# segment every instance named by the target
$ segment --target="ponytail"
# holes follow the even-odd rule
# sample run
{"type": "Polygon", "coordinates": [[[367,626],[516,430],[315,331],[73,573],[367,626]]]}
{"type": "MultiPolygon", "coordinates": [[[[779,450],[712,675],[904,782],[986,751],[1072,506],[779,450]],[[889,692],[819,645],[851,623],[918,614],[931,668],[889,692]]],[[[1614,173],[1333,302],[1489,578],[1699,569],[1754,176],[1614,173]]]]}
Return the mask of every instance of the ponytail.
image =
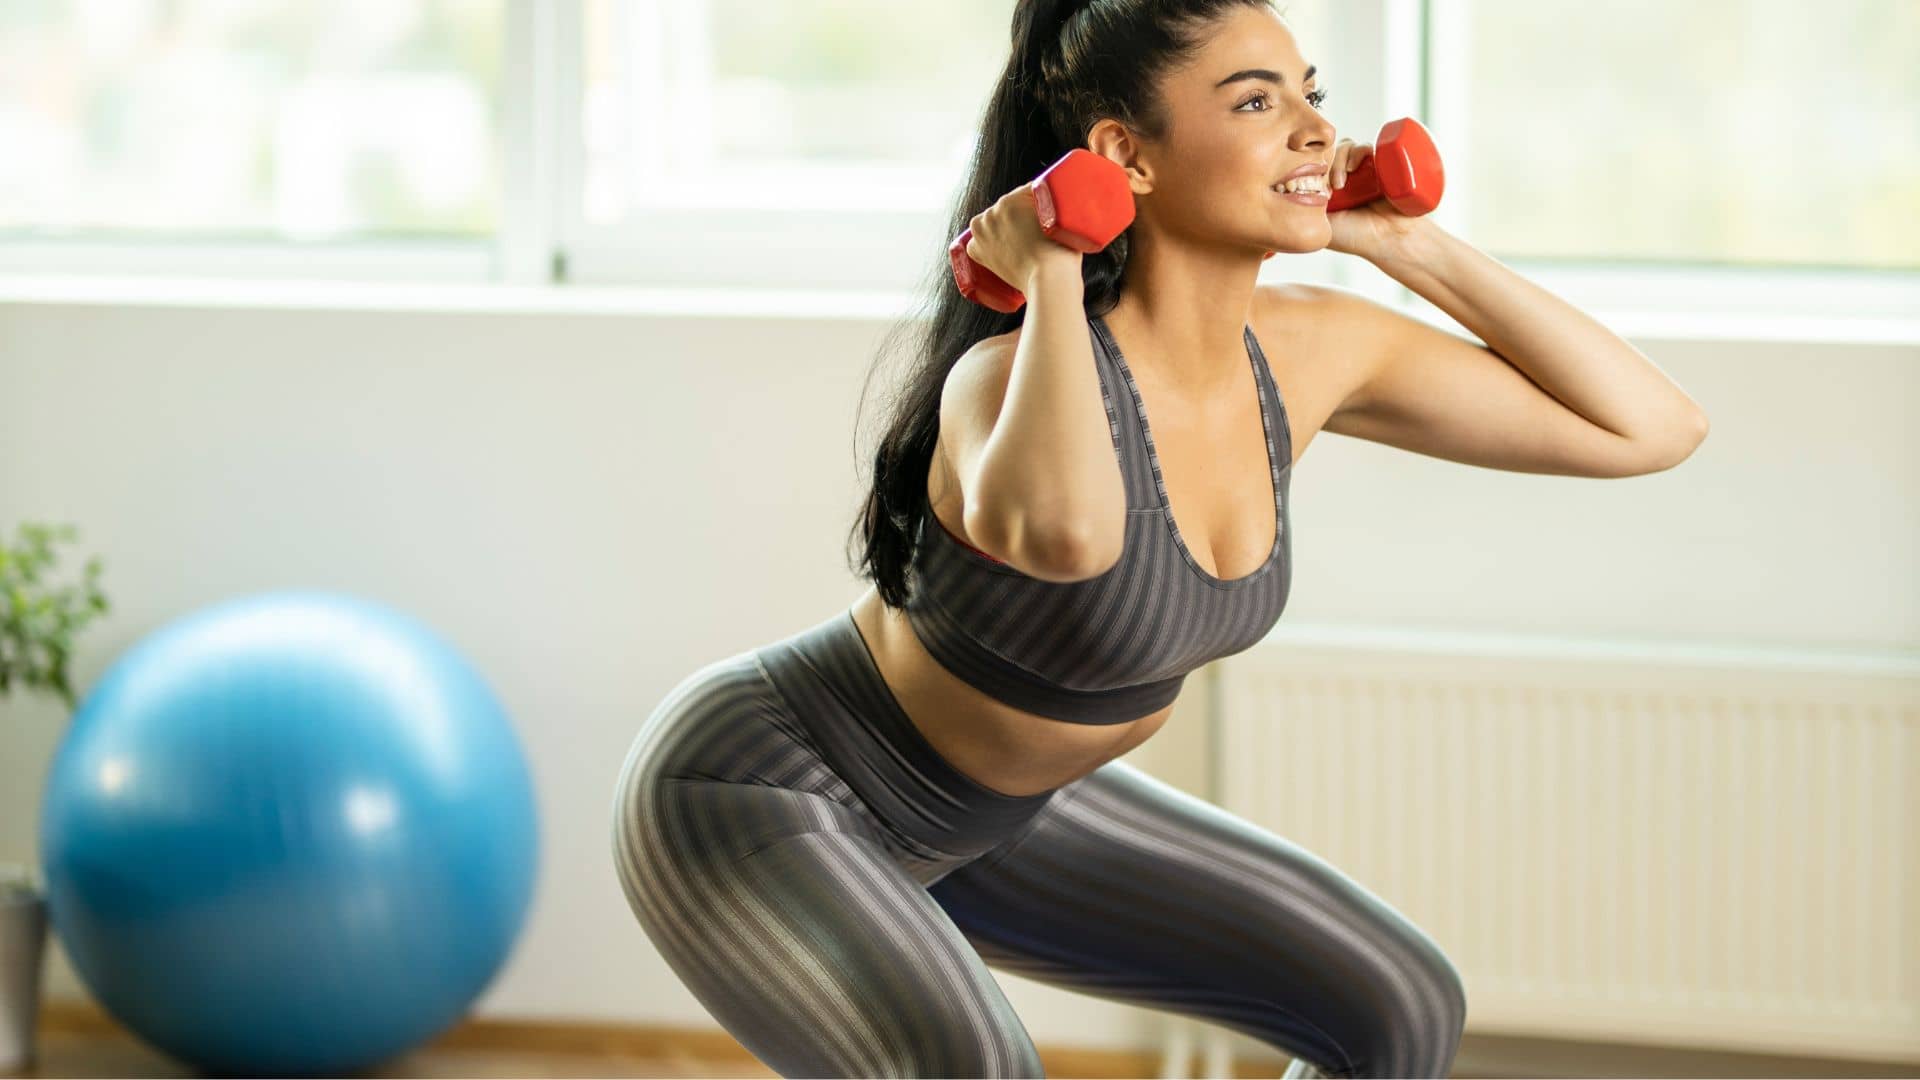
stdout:
{"type": "Polygon", "coordinates": [[[1012,54],[1018,63],[1020,83],[1037,99],[1042,96],[1049,60],[1053,61],[1053,77],[1058,78],[1061,74],[1057,60],[1063,30],[1076,14],[1087,9],[1099,0],[1024,0],[1016,6],[1013,28],[1012,54]]]}

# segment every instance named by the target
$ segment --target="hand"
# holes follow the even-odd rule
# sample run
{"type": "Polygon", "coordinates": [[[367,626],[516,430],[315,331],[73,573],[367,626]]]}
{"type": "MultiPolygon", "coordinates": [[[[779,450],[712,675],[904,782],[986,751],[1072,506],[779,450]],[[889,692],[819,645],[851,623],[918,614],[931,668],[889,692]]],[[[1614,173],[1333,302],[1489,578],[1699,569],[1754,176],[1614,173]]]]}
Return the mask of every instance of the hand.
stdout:
{"type": "MultiPolygon", "coordinates": [[[[1423,218],[1405,216],[1395,210],[1387,199],[1382,197],[1362,205],[1329,213],[1332,235],[1328,248],[1335,251],[1370,258],[1385,251],[1421,225],[1423,218]]],[[[1347,176],[1373,156],[1372,143],[1357,143],[1350,139],[1341,139],[1335,148],[1329,177],[1331,187],[1336,190],[1344,185],[1347,176]]]]}
{"type": "Polygon", "coordinates": [[[1011,286],[1024,291],[1035,278],[1056,263],[1070,264],[1078,270],[1082,255],[1047,236],[1039,224],[1036,193],[1032,184],[1024,184],[998,198],[994,204],[970,219],[969,225],[972,235],[964,249],[967,256],[1011,286]]]}

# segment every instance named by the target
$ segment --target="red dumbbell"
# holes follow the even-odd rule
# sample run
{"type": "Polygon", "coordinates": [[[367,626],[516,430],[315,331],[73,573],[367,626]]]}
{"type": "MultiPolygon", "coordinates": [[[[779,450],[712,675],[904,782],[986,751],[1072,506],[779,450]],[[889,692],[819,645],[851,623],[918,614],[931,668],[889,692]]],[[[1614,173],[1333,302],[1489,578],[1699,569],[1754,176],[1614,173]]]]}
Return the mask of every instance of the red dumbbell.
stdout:
{"type": "Polygon", "coordinates": [[[1410,116],[1385,124],[1378,134],[1372,154],[1357,169],[1347,174],[1343,187],[1333,191],[1327,209],[1329,213],[1361,205],[1384,196],[1401,215],[1419,217],[1436,210],[1444,191],[1444,172],[1440,156],[1428,131],[1410,116]]]}
{"type": "MultiPolygon", "coordinates": [[[[1028,184],[1035,194],[1039,223],[1045,235],[1071,249],[1084,253],[1100,252],[1131,224],[1136,213],[1133,198],[1124,170],[1108,159],[1083,148],[1072,149],[1028,184]]],[[[966,255],[966,246],[973,236],[969,227],[950,244],[949,253],[956,285],[963,296],[996,311],[1012,313],[1025,304],[1024,294],[966,255]]]]}
{"type": "Polygon", "coordinates": [[[1427,129],[1410,117],[1388,122],[1378,133],[1372,154],[1356,169],[1347,174],[1343,187],[1331,190],[1326,211],[1331,213],[1356,207],[1383,197],[1401,214],[1414,218],[1431,212],[1439,205],[1444,189],[1444,171],[1439,153],[1427,129]]]}

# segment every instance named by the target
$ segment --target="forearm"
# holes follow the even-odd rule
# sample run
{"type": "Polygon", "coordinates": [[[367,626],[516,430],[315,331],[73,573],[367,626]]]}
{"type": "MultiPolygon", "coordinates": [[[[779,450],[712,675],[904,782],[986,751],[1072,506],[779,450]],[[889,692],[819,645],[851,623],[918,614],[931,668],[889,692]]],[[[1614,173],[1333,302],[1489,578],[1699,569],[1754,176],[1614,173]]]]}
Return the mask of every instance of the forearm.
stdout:
{"type": "Polygon", "coordinates": [[[1623,437],[1660,443],[1697,442],[1706,420],[1702,409],[1640,351],[1580,310],[1439,227],[1429,219],[1424,220],[1388,249],[1369,256],[1369,261],[1440,309],[1482,340],[1493,351],[1571,409],[1623,437]]]}

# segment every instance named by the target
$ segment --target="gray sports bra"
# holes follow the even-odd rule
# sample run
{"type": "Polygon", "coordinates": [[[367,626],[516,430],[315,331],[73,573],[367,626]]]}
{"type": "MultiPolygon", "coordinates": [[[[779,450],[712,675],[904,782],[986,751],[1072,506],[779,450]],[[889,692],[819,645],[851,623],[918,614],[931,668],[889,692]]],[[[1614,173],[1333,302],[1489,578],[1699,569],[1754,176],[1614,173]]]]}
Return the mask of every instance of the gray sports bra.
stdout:
{"type": "Polygon", "coordinates": [[[1121,723],[1151,714],[1174,700],[1189,672],[1215,659],[1243,651],[1261,639],[1280,618],[1290,587],[1290,536],[1288,502],[1292,439],[1286,410],[1251,327],[1244,336],[1260,399],[1274,498],[1276,537],[1265,563],[1245,576],[1224,580],[1207,573],[1191,555],[1172,514],[1141,395],[1103,319],[1091,315],[1088,322],[1111,433],[1125,483],[1127,508],[1123,554],[1113,567],[1098,577],[1069,583],[1040,581],[982,552],[952,534],[926,505],[912,566],[913,586],[904,613],[928,652],[955,676],[1007,705],[1058,720],[1092,724],[1121,723]],[[1116,396],[1132,407],[1116,408],[1116,396]]]}

